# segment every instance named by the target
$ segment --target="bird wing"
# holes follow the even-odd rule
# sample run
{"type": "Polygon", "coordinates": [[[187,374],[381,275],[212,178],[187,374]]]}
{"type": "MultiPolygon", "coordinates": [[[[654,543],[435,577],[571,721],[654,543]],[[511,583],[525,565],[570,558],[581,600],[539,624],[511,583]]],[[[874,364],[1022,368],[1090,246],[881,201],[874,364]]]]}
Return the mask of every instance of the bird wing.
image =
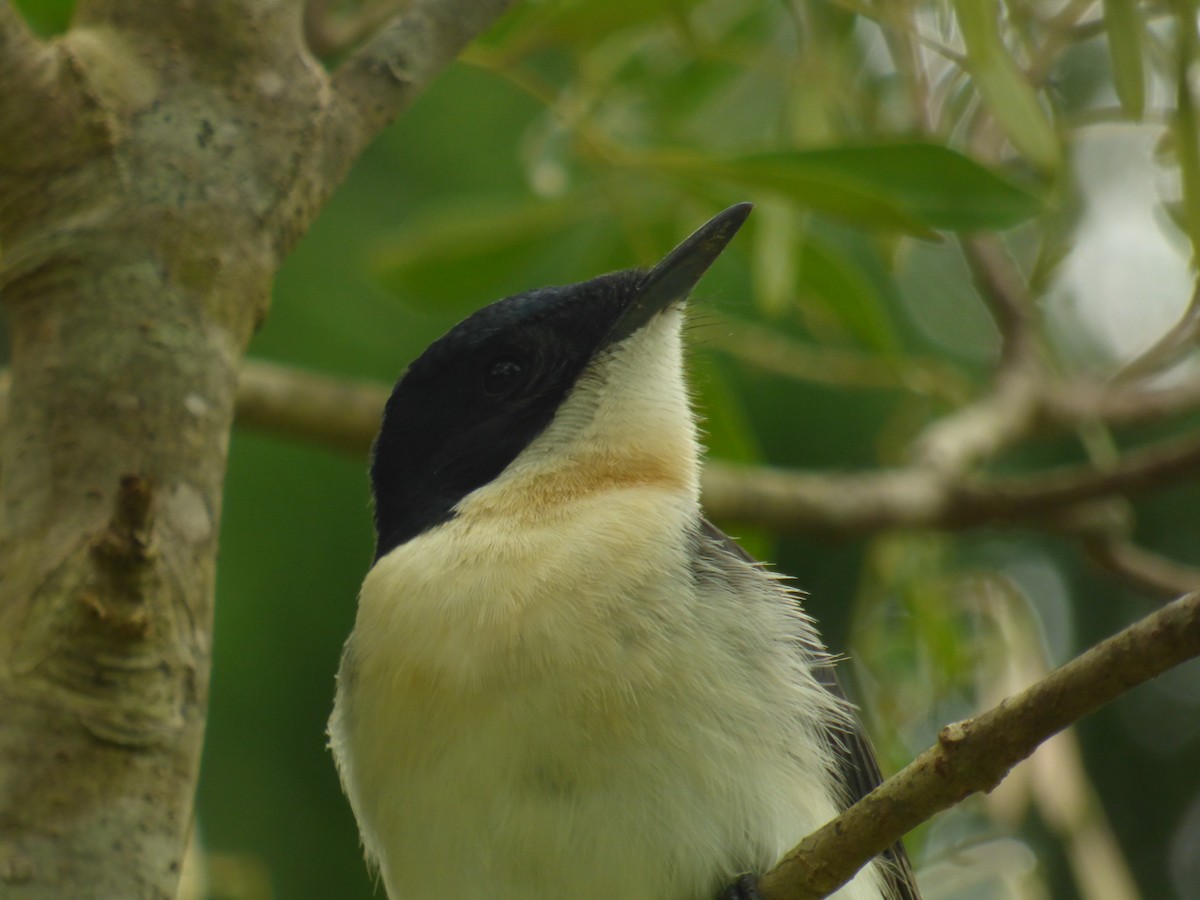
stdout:
{"type": "MultiPolygon", "coordinates": [[[[880,784],[883,780],[874,751],[858,717],[854,715],[847,723],[828,726],[826,733],[845,788],[845,807],[852,805],[880,784]]],[[[898,841],[882,854],[885,864],[882,868],[888,900],[921,900],[912,867],[902,842],[898,841]]],[[[704,518],[701,526],[704,533],[732,555],[756,565],[760,564],[731,538],[704,518]]],[[[834,666],[817,666],[814,674],[820,684],[838,698],[849,703],[834,666]]],[[[825,648],[818,646],[807,647],[815,656],[825,655],[825,648]]]]}

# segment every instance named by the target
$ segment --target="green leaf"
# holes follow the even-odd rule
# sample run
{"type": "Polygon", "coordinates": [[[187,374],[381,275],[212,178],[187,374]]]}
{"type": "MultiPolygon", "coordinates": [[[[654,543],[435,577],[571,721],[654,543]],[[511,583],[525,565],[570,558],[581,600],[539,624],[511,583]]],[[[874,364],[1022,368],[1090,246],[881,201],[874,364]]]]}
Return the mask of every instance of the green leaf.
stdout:
{"type": "Polygon", "coordinates": [[[852,261],[832,248],[816,240],[809,239],[801,246],[798,266],[800,284],[809,296],[819,300],[845,329],[860,345],[885,354],[895,353],[899,348],[893,323],[886,311],[886,305],[875,286],[852,261]]]}
{"type": "Polygon", "coordinates": [[[769,318],[777,318],[793,306],[796,299],[797,259],[795,249],[800,241],[797,225],[798,215],[793,205],[772,198],[757,203],[754,215],[755,223],[751,235],[751,276],[756,306],[769,318]]]}
{"type": "Polygon", "coordinates": [[[1182,191],[1182,215],[1186,233],[1192,245],[1193,265],[1200,259],[1200,125],[1189,75],[1200,52],[1200,37],[1196,30],[1195,15],[1184,6],[1181,10],[1180,51],[1176,76],[1176,111],[1172,121],[1173,135],[1179,162],[1182,191]]]}
{"type": "Polygon", "coordinates": [[[406,303],[416,309],[466,311],[503,296],[503,291],[527,289],[535,280],[537,261],[545,256],[553,236],[597,212],[595,202],[575,197],[559,202],[472,200],[468,203],[452,202],[420,212],[415,225],[383,240],[372,255],[371,268],[387,289],[403,297],[406,303]]]}
{"type": "Polygon", "coordinates": [[[521,4],[495,28],[481,38],[482,43],[509,53],[525,54],[542,47],[569,47],[576,51],[593,46],[617,32],[647,23],[669,21],[674,17],[685,17],[688,7],[695,5],[699,0],[608,0],[598,3],[587,0],[548,0],[548,2],[529,2],[521,4]]]}
{"type": "Polygon", "coordinates": [[[926,225],[851,173],[806,165],[802,152],[729,159],[721,159],[677,153],[658,153],[641,158],[640,164],[670,175],[692,179],[707,184],[714,180],[722,181],[753,192],[766,190],[822,213],[868,227],[902,231],[924,237],[936,236],[926,225]]]}
{"type": "Polygon", "coordinates": [[[74,0],[17,0],[14,4],[34,31],[41,36],[50,36],[64,33],[67,29],[75,5],[74,0]]]}
{"type": "Polygon", "coordinates": [[[822,167],[850,174],[930,227],[947,230],[1001,229],[1015,225],[1039,212],[1043,203],[1036,196],[960,153],[940,145],[921,143],[900,143],[806,151],[800,153],[802,163],[815,170],[822,167]]]}
{"type": "Polygon", "coordinates": [[[1104,0],[1104,16],[1115,89],[1122,106],[1133,118],[1140,119],[1144,113],[1145,95],[1143,24],[1136,3],[1132,0],[1104,0]]]}
{"type": "Polygon", "coordinates": [[[1047,172],[1057,171],[1061,163],[1061,149],[1054,126],[1039,103],[1034,89],[1008,53],[998,31],[998,0],[956,0],[955,7],[966,47],[966,61],[977,90],[984,102],[1011,142],[1030,163],[1047,172]]]}
{"type": "Polygon", "coordinates": [[[866,226],[930,236],[932,229],[959,231],[1008,228],[1038,213],[1043,205],[1038,197],[952,149],[933,144],[915,142],[852,146],[775,153],[721,160],[672,155],[655,157],[653,165],[668,171],[724,180],[751,190],[774,192],[822,213],[866,226]]]}

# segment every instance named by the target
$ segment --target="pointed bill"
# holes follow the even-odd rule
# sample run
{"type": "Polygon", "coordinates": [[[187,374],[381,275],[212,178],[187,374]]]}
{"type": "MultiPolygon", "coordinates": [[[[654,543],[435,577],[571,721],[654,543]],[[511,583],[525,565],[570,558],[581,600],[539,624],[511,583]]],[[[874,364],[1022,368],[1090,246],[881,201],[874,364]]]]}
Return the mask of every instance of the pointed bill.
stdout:
{"type": "Polygon", "coordinates": [[[748,217],[753,207],[753,203],[743,202],[724,210],[698,229],[661,260],[648,274],[637,296],[613,326],[605,343],[610,345],[634,333],[660,312],[674,303],[685,299],[711,265],[723,251],[748,217]]]}

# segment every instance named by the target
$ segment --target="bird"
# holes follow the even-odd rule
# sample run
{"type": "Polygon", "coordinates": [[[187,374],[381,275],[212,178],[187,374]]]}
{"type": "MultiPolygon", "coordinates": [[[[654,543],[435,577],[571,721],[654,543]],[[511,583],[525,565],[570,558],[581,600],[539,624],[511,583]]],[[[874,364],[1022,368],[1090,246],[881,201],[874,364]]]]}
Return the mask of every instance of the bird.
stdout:
{"type": "MultiPolygon", "coordinates": [[[[328,740],[368,858],[392,900],[753,900],[756,880],[792,846],[880,782],[878,765],[798,592],[706,520],[700,505],[701,442],[685,376],[683,337],[686,299],[750,214],[752,203],[740,203],[716,215],[651,268],[617,271],[575,284],[535,289],[490,303],[452,328],[411,363],[388,398],[372,453],[370,473],[376,544],[337,676],[328,740]]],[[[842,900],[919,900],[904,847],[897,843],[834,895],[842,900]]]]}

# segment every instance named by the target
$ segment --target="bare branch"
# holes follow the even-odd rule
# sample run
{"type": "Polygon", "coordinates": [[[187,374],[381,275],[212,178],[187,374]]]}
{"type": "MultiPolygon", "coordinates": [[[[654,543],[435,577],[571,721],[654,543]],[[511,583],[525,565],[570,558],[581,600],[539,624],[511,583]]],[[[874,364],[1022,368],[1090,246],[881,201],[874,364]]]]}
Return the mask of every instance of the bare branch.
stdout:
{"type": "Polygon", "coordinates": [[[1138,387],[1117,387],[1086,382],[1063,383],[1047,388],[1041,399],[1040,419],[1043,427],[1076,427],[1081,423],[1099,421],[1115,427],[1163,421],[1200,407],[1200,378],[1194,378],[1169,387],[1154,388],[1138,387]]]}
{"type": "Polygon", "coordinates": [[[1099,536],[1084,540],[1083,545],[1089,558],[1098,566],[1120,578],[1136,590],[1159,596],[1177,596],[1181,593],[1200,590],[1200,570],[1180,563],[1138,546],[1128,539],[1116,536],[1099,536]]]}
{"type": "Polygon", "coordinates": [[[343,62],[333,74],[332,85],[335,97],[334,125],[326,130],[325,175],[327,182],[335,185],[364,147],[410,103],[446,65],[453,61],[464,47],[508,9],[513,0],[416,0],[402,13],[387,23],[372,39],[343,62]]]}
{"type": "MultiPolygon", "coordinates": [[[[950,477],[930,468],[916,467],[854,473],[789,471],[767,467],[744,467],[709,460],[703,474],[704,504],[710,515],[725,521],[763,525],[791,533],[853,534],[892,527],[963,528],[994,520],[1054,524],[1054,518],[1103,498],[1140,493],[1200,471],[1200,432],[1126,452],[1110,470],[1088,465],[1065,467],[1032,475],[990,479],[950,477]]],[[[335,379],[276,364],[248,360],[242,371],[237,400],[238,420],[242,424],[320,443],[340,451],[364,452],[375,435],[389,388],[375,383],[335,379]]],[[[4,397],[4,381],[0,377],[0,411],[4,397]]]]}
{"type": "MultiPolygon", "coordinates": [[[[748,365],[790,379],[852,388],[901,390],[957,403],[964,402],[968,391],[965,378],[951,367],[934,360],[906,358],[902,366],[868,354],[803,344],[764,327],[731,320],[722,320],[720,329],[703,333],[702,342],[748,365]]],[[[1078,428],[1081,424],[1101,422],[1114,428],[1164,421],[1200,407],[1200,376],[1169,386],[1103,384],[1091,381],[1052,381],[1044,374],[1036,394],[1035,425],[1037,431],[1058,431],[1078,428]]],[[[989,400],[1001,407],[1020,398],[989,400]]]]}
{"type": "MultiPolygon", "coordinates": [[[[259,360],[245,362],[240,375],[236,398],[237,420],[240,425],[315,443],[340,452],[363,453],[368,449],[378,429],[381,414],[389,392],[387,386],[374,382],[334,378],[274,363],[259,360]]],[[[0,369],[0,430],[6,425],[12,373],[0,369]]]]}
{"type": "Polygon", "coordinates": [[[961,239],[960,245],[982,298],[988,306],[996,322],[1003,341],[1002,363],[1033,353],[1033,331],[1032,302],[1015,266],[998,238],[993,235],[979,235],[961,239]]]}
{"type": "MultiPolygon", "coordinates": [[[[854,534],[889,528],[965,528],[989,521],[1027,522],[1080,533],[1102,561],[1105,557],[1095,542],[1113,539],[1127,523],[1097,513],[1096,500],[1138,494],[1200,471],[1200,433],[1193,433],[1126,452],[1114,467],[1070,466],[1033,475],[989,479],[949,477],[931,468],[916,467],[854,473],[802,472],[708,461],[702,474],[706,512],[719,520],[771,527],[785,533],[854,534]],[[1089,519],[1089,526],[1081,530],[1077,518],[1089,519]]],[[[376,383],[328,377],[264,361],[247,361],[242,370],[236,398],[239,424],[316,443],[344,452],[365,453],[376,432],[389,388],[376,383]]],[[[0,371],[0,428],[9,389],[7,373],[0,371]]],[[[1177,583],[1163,576],[1162,585],[1188,586],[1187,569],[1179,568],[1177,583]]]]}
{"type": "Polygon", "coordinates": [[[978,717],[944,727],[937,742],[907,767],[801,843],[757,884],[765,900],[815,900],[834,891],[869,861],[917,825],[975,792],[990,792],[1017,763],[1027,758],[1043,741],[1135,687],[1200,654],[1200,594],[1189,594],[1153,613],[1051,673],[1046,678],[978,717]]]}
{"type": "Polygon", "coordinates": [[[237,396],[237,421],[241,424],[325,445],[335,450],[362,453],[368,448],[378,429],[381,413],[389,391],[377,383],[331,378],[264,361],[254,361],[245,363],[239,380],[237,396]]]}
{"type": "Polygon", "coordinates": [[[1056,517],[1062,531],[1077,538],[1085,555],[1093,564],[1123,581],[1129,587],[1152,596],[1169,598],[1200,590],[1200,570],[1176,561],[1134,543],[1135,513],[1133,505],[1125,498],[1108,498],[1074,506],[1056,517]]]}
{"type": "Polygon", "coordinates": [[[1044,373],[1035,350],[1030,298],[1022,279],[997,238],[989,235],[961,239],[961,246],[981,295],[989,307],[1002,337],[1002,353],[991,391],[980,399],[929,426],[914,444],[914,460],[948,474],[964,471],[976,462],[994,455],[1029,434],[1036,426],[1044,373]]]}
{"type": "Polygon", "coordinates": [[[992,392],[929,426],[915,442],[914,459],[919,464],[931,467],[947,475],[960,473],[976,462],[988,458],[1030,434],[1036,427],[1041,383],[1038,370],[1029,365],[1022,364],[1003,367],[999,370],[992,392]]]}
{"type": "Polygon", "coordinates": [[[709,462],[704,471],[704,503],[710,515],[719,520],[759,524],[785,532],[858,533],[889,527],[965,528],[987,521],[1025,521],[1045,525],[1070,508],[1100,498],[1138,494],[1200,471],[1200,434],[1192,433],[1127,452],[1113,468],[1104,469],[1089,465],[1063,467],[1031,475],[996,478],[947,478],[928,468],[893,469],[870,473],[802,473],[766,468],[749,468],[709,462]]]}
{"type": "Polygon", "coordinates": [[[786,533],[856,534],[891,527],[932,527],[943,519],[948,498],[942,481],[931,469],[898,469],[852,474],[832,472],[806,473],[767,467],[748,467],[708,460],[702,472],[703,500],[707,515],[719,521],[761,525],[786,533]]]}
{"type": "Polygon", "coordinates": [[[1124,453],[1117,464],[1107,469],[1089,465],[1058,468],[1032,475],[965,484],[954,491],[968,522],[977,521],[976,516],[983,511],[999,519],[1035,517],[1057,509],[1104,497],[1137,494],[1191,475],[1200,474],[1200,432],[1192,432],[1181,436],[1167,439],[1124,453]]]}

